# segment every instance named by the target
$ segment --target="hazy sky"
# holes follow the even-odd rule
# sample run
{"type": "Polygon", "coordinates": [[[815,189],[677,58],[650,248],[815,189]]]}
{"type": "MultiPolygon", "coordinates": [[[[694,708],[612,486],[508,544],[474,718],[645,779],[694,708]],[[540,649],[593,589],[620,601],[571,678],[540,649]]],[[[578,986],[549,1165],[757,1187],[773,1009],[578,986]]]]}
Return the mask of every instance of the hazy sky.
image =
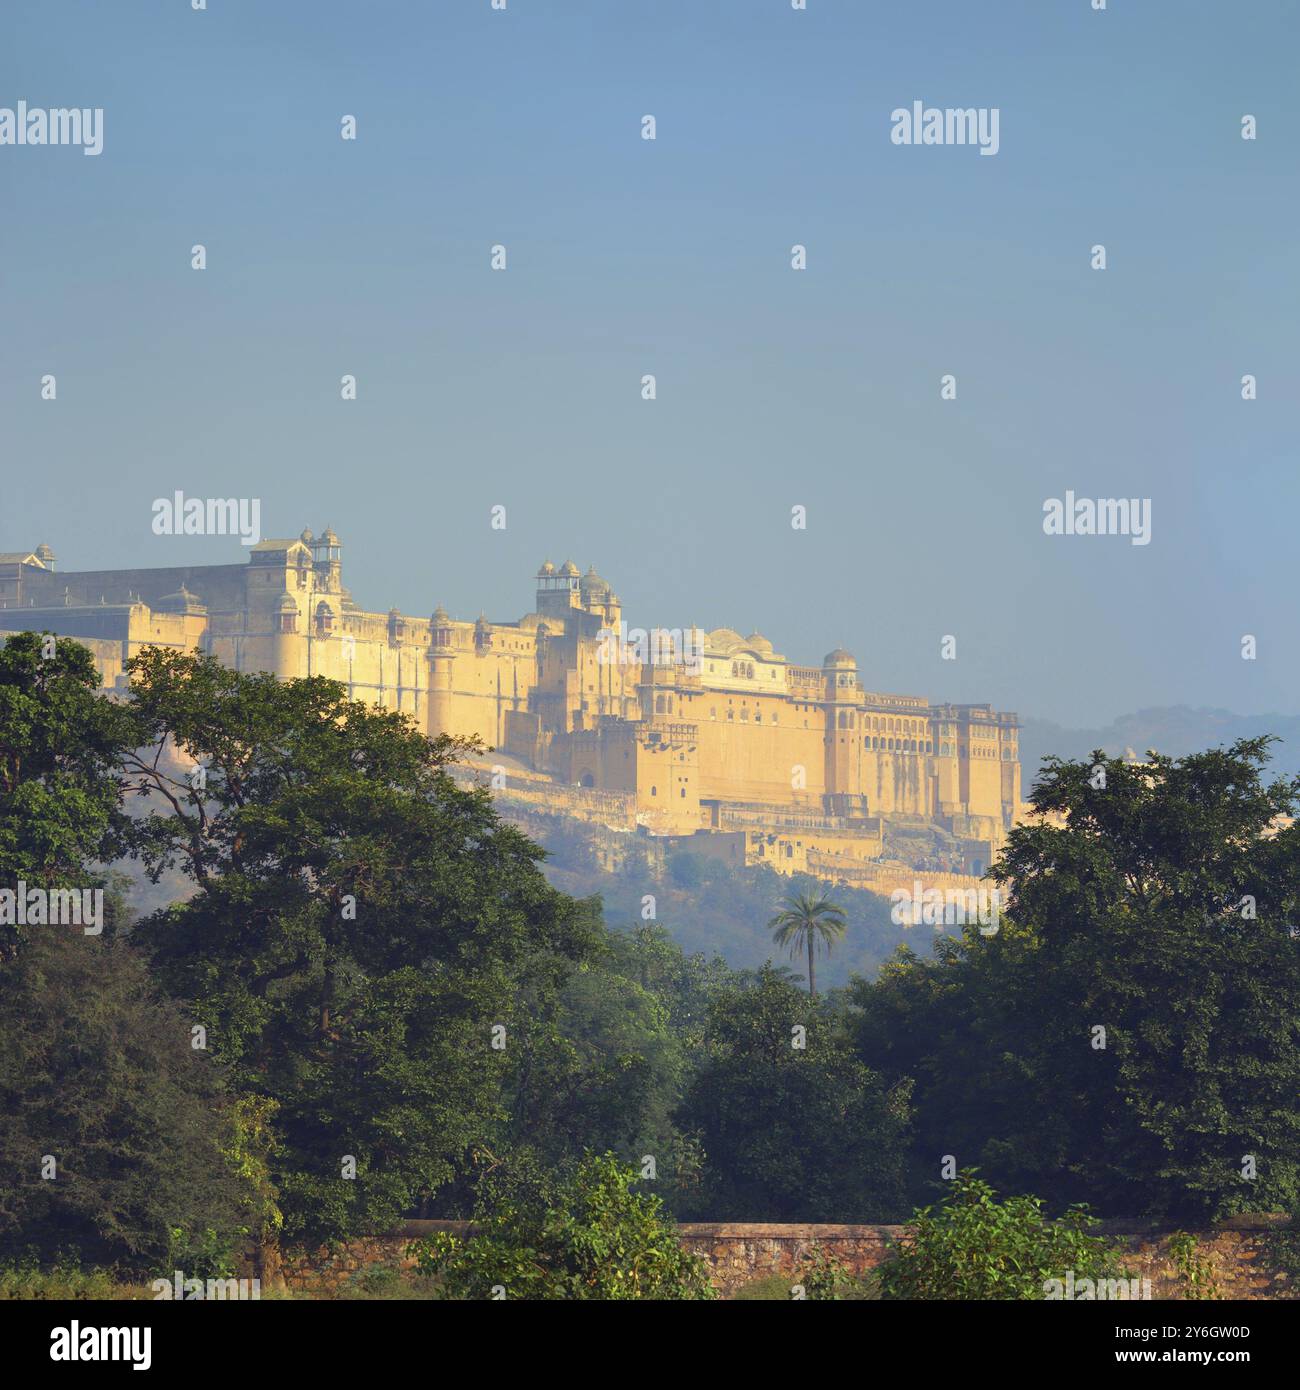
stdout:
{"type": "Polygon", "coordinates": [[[540,561],[591,563],[616,586],[631,623],[758,629],[800,663],[849,646],[869,688],[996,704],[1068,723],[1096,724],[1141,705],[1182,702],[1300,713],[1296,609],[1300,5],[1284,0],[1056,0],[807,0],[569,0],[333,2],[65,2],[5,7],[0,105],[104,107],[104,151],[0,146],[0,552],[50,542],[63,569],[241,561],[237,540],[153,536],[151,502],[162,495],[260,497],[266,535],[334,526],[344,542],[345,578],[362,607],[512,619],[527,611],[540,561]],[[1000,150],[892,144],[890,112],[914,103],[999,109],[1000,150]],[[1065,494],[1151,499],[1152,541],[1043,534],[1043,502],[1065,494]],[[357,376],[358,400],[339,399],[343,373],[357,376]],[[43,374],[57,375],[57,401],[39,399],[43,374]],[[1258,377],[1258,401],[1240,399],[1245,373],[1258,377]],[[194,243],[207,246],[208,269],[189,268],[194,243]],[[793,244],[807,246],[808,270],[791,270],[793,244]],[[358,118],[355,143],[339,138],[344,114],[358,118]],[[957,400],[939,399],[943,374],[956,376],[957,400]],[[1240,659],[1245,633],[1257,636],[1258,660],[1240,659]],[[494,504],[507,507],[505,532],[488,527],[494,504]],[[508,249],[505,273],[488,264],[495,243],[508,249]]]}

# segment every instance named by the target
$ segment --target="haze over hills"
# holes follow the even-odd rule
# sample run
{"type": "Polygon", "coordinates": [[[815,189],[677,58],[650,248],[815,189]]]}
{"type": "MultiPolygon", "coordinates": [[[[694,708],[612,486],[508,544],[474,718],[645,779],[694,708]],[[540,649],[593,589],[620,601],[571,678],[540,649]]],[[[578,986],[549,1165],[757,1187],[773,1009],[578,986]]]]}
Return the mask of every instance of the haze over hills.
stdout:
{"type": "Polygon", "coordinates": [[[1126,748],[1141,756],[1151,749],[1175,757],[1242,739],[1271,734],[1280,740],[1272,748],[1272,769],[1275,775],[1300,773],[1300,716],[1276,714],[1240,715],[1224,709],[1180,707],[1154,707],[1123,715],[1101,728],[1075,729],[1025,716],[1019,740],[1026,798],[1045,756],[1083,758],[1099,747],[1109,755],[1122,755],[1126,748]]]}

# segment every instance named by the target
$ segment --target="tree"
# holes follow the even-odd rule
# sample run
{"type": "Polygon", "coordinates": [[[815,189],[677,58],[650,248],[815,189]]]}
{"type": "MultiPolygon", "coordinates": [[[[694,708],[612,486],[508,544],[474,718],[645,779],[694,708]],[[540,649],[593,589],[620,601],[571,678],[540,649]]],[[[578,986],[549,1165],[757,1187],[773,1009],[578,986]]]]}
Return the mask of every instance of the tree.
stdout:
{"type": "Polygon", "coordinates": [[[578,969],[559,992],[550,997],[527,983],[523,986],[526,1008],[519,1027],[513,1067],[504,1084],[510,1116],[508,1143],[511,1147],[527,1145],[553,1165],[579,1156],[586,1150],[616,1152],[622,1159],[638,1162],[647,1153],[666,1164],[672,1145],[671,1111],[676,1104],[686,1066],[681,1042],[668,1028],[668,1011],[662,1002],[638,984],[611,971],[601,962],[578,969]]]}
{"type": "MultiPolygon", "coordinates": [[[[697,1143],[677,1130],[672,1117],[701,1046],[710,993],[732,974],[721,961],[686,956],[664,929],[654,924],[628,931],[607,930],[600,949],[580,964],[558,991],[524,980],[520,986],[519,1023],[513,1031],[502,1095],[504,1120],[483,1145],[495,1173],[507,1164],[535,1163],[552,1172],[566,1172],[587,1152],[611,1152],[639,1169],[671,1211],[689,1204],[698,1184],[700,1161],[697,1143]]],[[[474,1203],[475,1173],[468,1167],[422,1211],[422,1215],[456,1217],[469,1215],[474,1203]]]]}
{"type": "Polygon", "coordinates": [[[686,953],[667,928],[658,924],[639,924],[628,929],[611,931],[608,940],[611,968],[655,995],[667,1008],[670,1027],[688,1049],[700,1050],[711,1004],[721,990],[735,987],[746,975],[731,968],[720,955],[705,956],[702,952],[686,953]]]}
{"type": "Polygon", "coordinates": [[[714,1220],[855,1222],[893,1219],[901,1211],[908,1106],[906,1082],[889,1091],[857,1058],[834,1018],[824,1015],[801,990],[765,969],[750,987],[726,991],[715,1000],[706,1034],[705,1056],[677,1114],[682,1131],[698,1134],[705,1153],[704,1187],[700,1210],[714,1220]]]}
{"type": "MultiPolygon", "coordinates": [[[[19,881],[46,889],[103,887],[106,878],[96,868],[123,852],[129,837],[129,821],[122,809],[121,755],[137,741],[138,731],[130,711],[98,693],[99,682],[91,653],[79,643],[26,631],[12,636],[0,648],[0,886],[13,888],[19,881]]],[[[20,928],[5,927],[0,945],[0,956],[11,954],[19,942],[20,928]]]]}
{"type": "Polygon", "coordinates": [[[807,949],[809,994],[815,997],[815,951],[820,944],[829,956],[834,944],[843,938],[847,924],[844,910],[823,895],[801,893],[785,898],[783,908],[768,923],[769,930],[773,930],[776,944],[783,947],[789,946],[791,957],[807,949]]]}
{"type": "Polygon", "coordinates": [[[465,1240],[444,1233],[412,1246],[420,1273],[437,1278],[449,1298],[490,1299],[499,1288],[509,1300],[707,1300],[715,1297],[704,1261],[682,1249],[675,1224],[664,1212],[658,1198],[633,1191],[637,1173],[611,1154],[585,1157],[571,1178],[538,1190],[505,1192],[488,1187],[475,1220],[475,1231],[465,1240]]]}
{"type": "Polygon", "coordinates": [[[197,1276],[196,1251],[210,1259],[230,1257],[246,1224],[250,1193],[227,1162],[224,1151],[233,1143],[232,1117],[224,1104],[216,1068],[208,1052],[192,1047],[191,1021],[157,991],[136,953],[125,943],[86,936],[77,928],[50,926],[33,931],[21,951],[0,968],[0,1257],[13,1262],[31,1258],[47,1267],[65,1260],[139,1277],[180,1266],[197,1276]]]}
{"type": "Polygon", "coordinates": [[[1300,797],[1300,779],[1263,780],[1269,739],[1255,739],[1175,760],[1158,754],[1137,765],[1096,753],[1090,763],[1050,760],[1033,792],[1033,804],[1061,822],[1034,821],[1015,829],[992,877],[1009,894],[996,936],[969,926],[961,940],[939,942],[933,962],[904,954],[873,984],[856,986],[858,1055],[889,1079],[914,1078],[919,1162],[929,1169],[944,1152],[978,1164],[1000,1187],[1039,1192],[1057,1208],[1083,1200],[1112,1216],[1144,1215],[1188,1224],[1241,1211],[1291,1209],[1300,1193],[1300,1030],[1295,1007],[1300,981],[1300,826],[1287,823],[1300,797]]]}
{"type": "Polygon", "coordinates": [[[153,876],[178,862],[198,887],[195,896],[141,922],[137,932],[162,979],[202,1020],[239,1093],[276,1103],[265,1121],[275,1144],[267,1159],[287,1239],[296,1243],[384,1229],[452,1179],[461,1159],[500,1123],[502,1086],[524,1019],[524,980],[537,990],[557,989],[599,938],[595,910],[551,889],[537,867],[542,852],[496,816],[487,793],[457,788],[445,766],[466,745],[451,739],[430,741],[403,716],[347,699],[341,685],[318,678],[288,681],[230,671],[209,659],[151,649],[131,662],[135,703],[152,739],[150,750],[127,759],[133,788],[168,811],[148,820],[143,852],[153,876]]]}

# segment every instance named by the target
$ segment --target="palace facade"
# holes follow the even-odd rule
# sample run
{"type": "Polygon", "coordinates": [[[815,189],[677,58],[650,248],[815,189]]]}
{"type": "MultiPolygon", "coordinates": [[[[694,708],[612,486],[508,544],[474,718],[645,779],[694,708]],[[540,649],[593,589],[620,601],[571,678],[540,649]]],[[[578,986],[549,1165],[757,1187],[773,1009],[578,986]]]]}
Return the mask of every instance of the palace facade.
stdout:
{"type": "Polygon", "coordinates": [[[457,620],[438,605],[428,617],[364,611],[343,584],[341,542],[328,527],[321,535],[261,541],[240,565],[64,572],[47,546],[0,556],[0,633],[36,629],[77,638],[93,651],[106,689],[125,689],[125,662],[149,644],[209,652],[233,668],[290,677],[325,676],[342,682],[353,697],[407,713],[425,733],[478,736],[498,789],[517,788],[558,808],[660,836],[712,831],[747,863],[765,859],[781,869],[824,870],[833,861],[878,862],[891,832],[914,836],[929,827],[942,832],[949,857],[929,867],[982,873],[1021,808],[1017,716],[982,705],[931,704],[925,697],[879,693],[864,685],[854,656],[837,648],[815,666],[793,664],[762,634],[692,628],[648,650],[610,640],[625,631],[620,601],[607,581],[568,562],[539,569],[532,610],[515,621],[457,620]]]}

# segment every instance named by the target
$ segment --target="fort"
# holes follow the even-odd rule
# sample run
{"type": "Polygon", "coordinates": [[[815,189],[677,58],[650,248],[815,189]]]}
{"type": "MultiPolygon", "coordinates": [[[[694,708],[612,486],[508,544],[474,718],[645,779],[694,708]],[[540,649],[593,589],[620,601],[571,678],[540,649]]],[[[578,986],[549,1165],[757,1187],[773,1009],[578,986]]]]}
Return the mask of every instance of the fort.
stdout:
{"type": "Polygon", "coordinates": [[[569,562],[540,566],[530,611],[510,622],[454,619],[438,604],[428,617],[363,610],[344,585],[341,539],[329,527],[318,536],[260,540],[238,564],[63,572],[49,547],[0,555],[0,636],[33,629],[78,639],[92,651],[106,691],[125,691],[127,661],[148,645],[206,652],[237,670],[340,680],[351,697],[405,713],[426,733],[477,737],[488,751],[468,773],[488,776],[495,791],[600,824],[653,837],[691,837],[693,847],[738,863],[760,863],[887,892],[904,879],[900,869],[927,871],[927,885],[961,886],[984,873],[1022,809],[1017,717],[987,705],[942,703],[869,689],[851,653],[835,648],[817,665],[795,665],[759,632],[679,627],[671,652],[658,642],[649,660],[608,659],[612,641],[627,654],[621,602],[608,581],[569,562]]]}

